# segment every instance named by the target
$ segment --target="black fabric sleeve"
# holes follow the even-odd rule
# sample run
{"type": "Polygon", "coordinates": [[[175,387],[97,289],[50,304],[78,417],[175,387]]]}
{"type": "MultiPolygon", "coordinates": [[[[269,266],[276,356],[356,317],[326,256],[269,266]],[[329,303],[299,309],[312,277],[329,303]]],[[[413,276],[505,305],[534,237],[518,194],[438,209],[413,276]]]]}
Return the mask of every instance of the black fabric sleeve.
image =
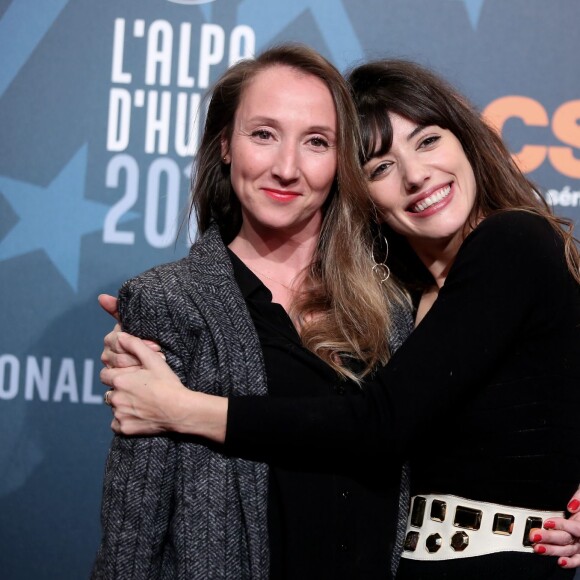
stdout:
{"type": "Polygon", "coordinates": [[[340,449],[349,454],[367,454],[372,457],[384,456],[386,449],[407,454],[412,448],[416,434],[429,425],[452,415],[457,401],[463,401],[483,385],[514,343],[526,330],[527,321],[537,309],[549,308],[554,286],[566,275],[561,242],[545,219],[523,212],[505,212],[485,219],[465,240],[433,307],[388,364],[377,372],[375,380],[366,385],[361,396],[301,398],[245,397],[229,399],[226,448],[231,453],[273,460],[288,450],[326,453],[340,449]]]}

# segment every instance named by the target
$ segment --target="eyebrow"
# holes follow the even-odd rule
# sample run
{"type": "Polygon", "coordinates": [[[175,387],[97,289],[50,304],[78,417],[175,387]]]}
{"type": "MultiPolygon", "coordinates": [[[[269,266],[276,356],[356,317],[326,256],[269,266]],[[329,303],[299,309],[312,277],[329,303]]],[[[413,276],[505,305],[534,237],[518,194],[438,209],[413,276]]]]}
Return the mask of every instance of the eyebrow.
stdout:
{"type": "Polygon", "coordinates": [[[313,126],[309,128],[309,132],[330,133],[334,135],[338,134],[337,133],[337,129],[333,129],[332,127],[328,126],[313,126]]]}
{"type": "MultiPolygon", "coordinates": [[[[414,129],[413,129],[406,139],[407,141],[411,141],[415,136],[425,129],[428,125],[419,125],[414,129]]],[[[380,155],[376,153],[374,153],[365,161],[364,165],[365,165],[374,159],[375,159],[381,156],[380,155]]]]}
{"type": "Polygon", "coordinates": [[[409,141],[411,140],[418,134],[426,128],[426,125],[418,125],[407,137],[407,141],[409,141]]]}

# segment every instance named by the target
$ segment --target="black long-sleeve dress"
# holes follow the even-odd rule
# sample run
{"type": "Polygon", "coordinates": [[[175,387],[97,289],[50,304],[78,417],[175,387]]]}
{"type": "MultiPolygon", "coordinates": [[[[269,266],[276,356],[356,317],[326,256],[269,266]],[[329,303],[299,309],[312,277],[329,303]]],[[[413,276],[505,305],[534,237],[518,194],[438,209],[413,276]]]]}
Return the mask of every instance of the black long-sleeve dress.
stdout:
{"type": "MultiPolygon", "coordinates": [[[[270,555],[270,580],[319,580],[326,577],[335,580],[388,580],[397,524],[401,463],[394,457],[386,464],[376,464],[353,457],[343,457],[340,448],[321,453],[288,452],[271,458],[269,475],[268,520],[270,555]]],[[[274,397],[302,396],[307,397],[323,397],[360,396],[362,391],[356,383],[340,379],[333,369],[301,345],[300,337],[282,306],[272,302],[272,295],[256,276],[230,251],[235,279],[240,288],[259,338],[263,354],[269,394],[274,397]]],[[[392,348],[399,346],[411,330],[412,320],[409,312],[399,311],[391,340],[392,348]]]]}
{"type": "MultiPolygon", "coordinates": [[[[475,500],[547,510],[562,510],[580,482],[580,422],[576,416],[580,405],[580,291],[565,265],[563,244],[546,220],[526,212],[510,210],[487,218],[466,238],[433,307],[394,357],[365,387],[363,396],[300,398],[244,397],[230,398],[226,447],[233,453],[271,459],[302,450],[306,454],[325,454],[340,448],[343,457],[363,457],[374,464],[387,463],[401,451],[412,460],[412,493],[450,493],[475,500]]],[[[435,562],[404,561],[400,571],[401,578],[490,578],[572,578],[573,572],[558,569],[553,559],[524,553],[505,553],[473,558],[435,562]]]]}

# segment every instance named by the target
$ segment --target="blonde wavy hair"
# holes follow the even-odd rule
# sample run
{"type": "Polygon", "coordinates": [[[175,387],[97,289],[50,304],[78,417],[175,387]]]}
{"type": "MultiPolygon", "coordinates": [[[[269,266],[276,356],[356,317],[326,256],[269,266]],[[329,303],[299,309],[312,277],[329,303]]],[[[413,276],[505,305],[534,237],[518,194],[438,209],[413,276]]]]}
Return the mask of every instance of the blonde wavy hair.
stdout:
{"type": "Polygon", "coordinates": [[[246,86],[260,72],[271,67],[289,67],[318,78],[328,86],[337,111],[337,173],[325,206],[320,238],[311,264],[304,273],[302,290],[291,307],[291,314],[298,323],[303,344],[343,376],[358,382],[378,365],[386,363],[390,355],[387,337],[391,326],[391,302],[402,300],[401,295],[391,283],[381,284],[372,271],[372,241],[369,223],[372,207],[358,155],[361,145],[357,114],[347,83],[339,71],[327,60],[311,48],[297,44],[286,44],[270,48],[254,59],[240,61],[225,72],[210,92],[204,132],[198,153],[193,180],[190,213],[196,213],[198,232],[203,233],[213,222],[217,223],[226,245],[237,235],[242,223],[241,207],[231,184],[228,165],[221,162],[221,139],[231,139],[235,114],[246,86]]]}

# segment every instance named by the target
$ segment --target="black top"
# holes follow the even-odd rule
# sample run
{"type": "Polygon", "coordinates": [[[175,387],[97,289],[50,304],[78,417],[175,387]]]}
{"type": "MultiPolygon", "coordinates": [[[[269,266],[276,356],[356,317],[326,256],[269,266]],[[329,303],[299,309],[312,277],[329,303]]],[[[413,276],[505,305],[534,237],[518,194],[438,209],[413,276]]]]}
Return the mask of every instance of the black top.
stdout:
{"type": "MultiPolygon", "coordinates": [[[[340,446],[320,452],[316,449],[301,449],[278,456],[275,447],[265,446],[264,455],[260,451],[252,458],[260,460],[267,456],[270,465],[269,526],[271,557],[271,579],[319,580],[323,578],[352,580],[359,579],[389,579],[389,561],[396,523],[400,464],[393,460],[384,465],[378,462],[361,461],[352,456],[343,458],[340,446]]],[[[286,312],[279,304],[273,303],[271,294],[261,281],[230,251],[235,277],[245,299],[262,346],[270,394],[274,397],[331,397],[336,400],[346,393],[358,398],[362,390],[355,383],[340,379],[334,370],[301,345],[300,338],[286,312]]],[[[236,454],[235,445],[228,445],[228,452],[236,454]]]]}
{"type": "MultiPolygon", "coordinates": [[[[345,456],[365,457],[375,464],[379,457],[388,461],[393,449],[402,450],[411,458],[413,493],[450,493],[473,499],[540,509],[563,510],[580,479],[580,423],[576,415],[580,405],[580,289],[566,268],[561,240],[544,219],[524,212],[505,212],[485,219],[465,240],[432,309],[386,367],[365,387],[365,396],[315,399],[230,398],[227,440],[248,453],[276,449],[274,455],[305,449],[322,453],[341,447],[345,456]]],[[[521,577],[537,577],[542,558],[520,553],[531,566],[521,577]]]]}

